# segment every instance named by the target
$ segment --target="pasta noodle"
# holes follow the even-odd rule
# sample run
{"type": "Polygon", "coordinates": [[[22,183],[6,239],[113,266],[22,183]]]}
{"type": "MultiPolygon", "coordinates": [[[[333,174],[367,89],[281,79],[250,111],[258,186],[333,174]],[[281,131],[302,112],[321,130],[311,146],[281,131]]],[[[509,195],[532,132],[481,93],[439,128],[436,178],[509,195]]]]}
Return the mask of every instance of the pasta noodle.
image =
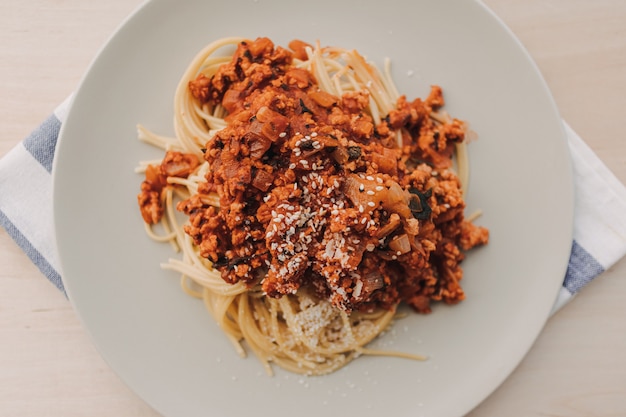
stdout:
{"type": "MultiPolygon", "coordinates": [[[[213,144],[236,115],[225,108],[237,105],[228,101],[225,92],[223,100],[199,100],[197,90],[206,86],[207,80],[219,79],[223,67],[235,60],[232,49],[251,56],[250,48],[268,44],[263,38],[254,42],[239,38],[224,38],[208,45],[192,60],[182,77],[174,96],[174,139],[158,135],[139,125],[138,139],[169,152],[163,161],[147,161],[140,163],[137,172],[146,174],[139,200],[148,235],[157,242],[169,242],[182,256],[163,263],[161,267],[181,275],[181,288],[190,296],[202,299],[207,309],[241,355],[245,356],[247,346],[272,374],[272,363],[293,372],[314,375],[325,374],[336,370],[362,354],[396,356],[421,360],[424,356],[400,352],[379,351],[365,347],[394,321],[398,300],[367,298],[391,278],[384,274],[362,273],[361,269],[352,269],[352,287],[330,286],[322,291],[314,285],[299,285],[296,290],[269,295],[259,271],[274,272],[276,258],[264,253],[265,265],[254,269],[252,279],[239,270],[249,271],[253,267],[234,262],[231,255],[229,266],[220,272],[221,259],[212,258],[198,241],[198,233],[190,233],[189,219],[179,212],[192,200],[218,214],[225,197],[214,191],[206,192],[207,175],[212,176],[219,168],[208,161],[209,144],[213,144]],[[330,291],[336,298],[320,296],[323,291],[330,291]],[[226,269],[232,274],[225,278],[226,269]]],[[[355,51],[293,41],[293,60],[289,52],[289,67],[308,71],[317,82],[320,91],[330,95],[316,97],[321,107],[329,97],[365,98],[362,107],[374,126],[390,124],[389,117],[403,101],[391,78],[388,61],[382,73],[355,51]]],[[[368,215],[363,227],[380,233],[363,241],[359,255],[366,259],[374,244],[389,238],[382,246],[389,245],[382,259],[392,262],[414,251],[436,251],[427,245],[428,240],[418,241],[418,221],[411,214],[423,219],[422,228],[431,227],[430,211],[434,210],[443,218],[448,207],[428,203],[431,191],[407,191],[397,187],[393,176],[382,172],[388,159],[378,159],[374,166],[380,166],[381,172],[377,177],[353,174],[341,178],[345,194],[349,196],[350,181],[361,181],[360,191],[379,198],[383,189],[391,195],[394,189],[405,207],[382,204],[384,209],[365,209],[353,200],[346,203],[354,206],[351,211],[368,215]],[[377,191],[363,189],[368,180],[377,191]],[[413,243],[407,252],[403,241],[413,243]],[[395,213],[409,213],[402,217],[395,213]]],[[[425,179],[436,181],[445,176],[447,184],[458,184],[457,175],[447,168],[449,149],[456,147],[458,154],[456,172],[462,176],[459,183],[466,184],[468,170],[462,137],[455,142],[453,131],[465,131],[465,125],[436,110],[439,95],[434,94],[427,124],[447,133],[449,142],[445,152],[433,153],[431,164],[419,163],[425,179]]],[[[428,289],[414,290],[411,301],[416,309],[429,312],[423,298],[456,302],[464,297],[453,277],[433,293],[427,294],[428,289]]],[[[463,236],[479,231],[481,236],[464,245],[463,250],[486,242],[485,231],[462,219],[463,201],[453,213],[463,236]]],[[[391,148],[402,149],[410,133],[408,124],[389,133],[391,148]]],[[[269,183],[259,183],[258,178],[251,181],[259,195],[266,191],[265,202],[272,199],[273,186],[269,183]]],[[[345,255],[342,248],[329,241],[324,241],[332,262],[345,255]]],[[[337,163],[352,161],[354,155],[341,155],[341,146],[329,148],[337,163]]],[[[311,175],[311,187],[328,187],[311,175]]],[[[421,278],[421,282],[437,280],[437,272],[421,278]]],[[[340,191],[331,186],[324,189],[329,196],[340,191]]],[[[313,113],[300,98],[301,111],[313,113]]],[[[261,240],[269,242],[274,232],[268,231],[261,240]]],[[[296,168],[293,163],[284,168],[285,175],[296,168]]],[[[262,118],[262,109],[251,119],[262,118]]],[[[305,169],[309,166],[308,160],[300,160],[305,169]]],[[[410,165],[410,159],[403,158],[401,164],[410,165]]],[[[412,115],[406,105],[404,114],[412,115]]],[[[298,181],[294,179],[293,188],[298,188],[298,181]]],[[[304,220],[298,227],[306,228],[304,220]]],[[[287,135],[282,131],[276,138],[287,135]]],[[[454,255],[459,262],[462,255],[454,255]]],[[[313,175],[317,168],[313,162],[313,175]]]]}

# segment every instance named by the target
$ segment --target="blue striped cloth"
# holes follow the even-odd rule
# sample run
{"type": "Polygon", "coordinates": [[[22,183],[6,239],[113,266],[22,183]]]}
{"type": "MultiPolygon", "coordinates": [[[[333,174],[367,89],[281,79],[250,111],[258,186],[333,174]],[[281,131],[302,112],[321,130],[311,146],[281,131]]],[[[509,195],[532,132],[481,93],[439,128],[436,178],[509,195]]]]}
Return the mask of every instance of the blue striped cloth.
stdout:
{"type": "MultiPolygon", "coordinates": [[[[64,290],[55,243],[52,213],[52,186],[51,171],[57,139],[61,125],[67,113],[71,98],[67,99],[38,128],[0,160],[0,223],[48,279],[60,290],[64,290]]],[[[595,278],[619,260],[626,252],[626,189],[572,129],[565,123],[573,162],[575,179],[575,211],[574,238],[568,267],[559,296],[555,303],[553,311],[558,309],[595,278]],[[593,200],[587,197],[593,194],[593,200]]]]}

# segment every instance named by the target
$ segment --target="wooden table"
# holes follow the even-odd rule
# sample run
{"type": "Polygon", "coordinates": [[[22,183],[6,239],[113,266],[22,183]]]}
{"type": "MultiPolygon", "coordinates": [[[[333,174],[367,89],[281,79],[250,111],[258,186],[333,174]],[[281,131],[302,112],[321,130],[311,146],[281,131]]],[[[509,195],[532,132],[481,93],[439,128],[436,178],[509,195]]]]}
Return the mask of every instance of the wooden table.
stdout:
{"type": "MultiPolygon", "coordinates": [[[[99,356],[64,296],[46,280],[4,231],[0,228],[0,415],[29,417],[114,416],[156,416],[155,412],[125,386],[99,356]]],[[[505,21],[534,57],[550,87],[563,116],[586,141],[622,182],[626,182],[626,141],[623,130],[626,107],[626,3],[622,0],[485,0],[487,4],[505,21]]],[[[550,320],[528,355],[506,382],[469,416],[476,417],[527,416],[608,417],[626,416],[626,260],[606,272],[550,320]]],[[[89,63],[113,31],[138,4],[138,0],[83,1],[79,0],[1,0],[0,5],[0,157],[7,152],[52,112],[56,105],[75,89],[89,63]]]]}

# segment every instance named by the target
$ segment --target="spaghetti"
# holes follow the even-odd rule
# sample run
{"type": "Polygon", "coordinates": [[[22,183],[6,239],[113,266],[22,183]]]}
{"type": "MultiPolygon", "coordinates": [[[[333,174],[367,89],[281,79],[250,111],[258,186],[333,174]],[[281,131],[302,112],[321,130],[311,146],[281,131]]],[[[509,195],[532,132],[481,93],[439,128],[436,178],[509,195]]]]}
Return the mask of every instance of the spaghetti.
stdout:
{"type": "Polygon", "coordinates": [[[271,373],[271,362],[293,372],[318,375],[334,371],[361,354],[382,354],[424,359],[418,355],[372,350],[364,347],[389,326],[401,301],[421,312],[430,312],[430,301],[458,302],[465,297],[459,283],[464,251],[488,241],[488,231],[464,219],[463,180],[454,172],[467,175],[466,160],[459,157],[454,171],[452,154],[465,146],[466,124],[439,110],[444,105],[440,87],[434,86],[426,99],[409,102],[398,94],[387,68],[383,74],[355,51],[291,41],[290,50],[275,46],[267,37],[251,41],[239,38],[225,38],[211,44],[198,53],[185,72],[175,94],[175,138],[160,137],[139,125],[139,139],[166,150],[164,160],[143,162],[138,171],[146,173],[138,199],[148,235],[159,242],[169,242],[183,257],[167,261],[161,267],[181,273],[183,290],[202,301],[241,355],[245,355],[243,340],[271,373]],[[224,47],[235,47],[235,53],[220,54],[224,47]],[[152,230],[159,223],[163,232],[152,230]]]}

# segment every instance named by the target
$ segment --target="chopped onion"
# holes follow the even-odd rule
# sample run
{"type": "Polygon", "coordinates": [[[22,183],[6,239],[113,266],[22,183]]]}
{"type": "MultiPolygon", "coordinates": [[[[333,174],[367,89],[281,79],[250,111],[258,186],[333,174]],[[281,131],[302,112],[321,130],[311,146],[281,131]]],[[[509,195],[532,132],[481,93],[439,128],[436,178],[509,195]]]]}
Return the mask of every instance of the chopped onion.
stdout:
{"type": "Polygon", "coordinates": [[[397,160],[394,158],[387,157],[383,155],[377,154],[372,155],[372,159],[377,165],[380,172],[386,173],[392,175],[397,175],[397,160]]]}
{"type": "Polygon", "coordinates": [[[274,179],[274,175],[264,170],[257,170],[256,174],[252,180],[251,185],[262,191],[267,191],[272,184],[274,179]]]}
{"type": "Polygon", "coordinates": [[[332,94],[322,91],[314,91],[308,93],[309,97],[319,105],[325,108],[331,107],[338,102],[338,98],[332,94]]]}
{"type": "Polygon", "coordinates": [[[394,231],[401,223],[399,215],[393,212],[390,217],[388,222],[384,225],[377,231],[376,236],[379,239],[385,237],[394,231]]]}
{"type": "Polygon", "coordinates": [[[229,114],[233,114],[237,112],[239,106],[242,101],[241,98],[242,92],[238,90],[232,88],[227,90],[224,94],[222,101],[222,106],[226,109],[229,114]]]}
{"type": "Polygon", "coordinates": [[[370,294],[376,290],[382,288],[384,285],[384,278],[382,274],[378,271],[374,271],[367,274],[362,277],[362,281],[363,283],[360,294],[366,296],[370,294]]]}
{"type": "Polygon", "coordinates": [[[401,217],[405,218],[411,218],[411,212],[408,205],[409,193],[400,187],[400,185],[392,181],[389,187],[386,198],[382,200],[383,202],[383,207],[390,212],[394,213],[398,213],[401,217]]]}
{"type": "Polygon", "coordinates": [[[370,212],[377,206],[379,201],[381,201],[382,197],[381,193],[384,193],[386,189],[382,191],[373,191],[376,188],[369,186],[370,181],[365,180],[354,174],[349,174],[346,178],[343,189],[344,194],[351,200],[355,207],[362,207],[366,212],[370,212]],[[365,189],[367,183],[368,185],[367,190],[365,189]],[[367,191],[372,191],[369,194],[367,191]]]}
{"type": "Polygon", "coordinates": [[[393,149],[387,148],[383,148],[382,154],[375,153],[372,156],[373,161],[378,165],[378,171],[385,173],[392,175],[396,175],[397,171],[398,159],[399,155],[398,151],[393,149]]]}
{"type": "Polygon", "coordinates": [[[350,174],[345,179],[343,193],[351,200],[355,207],[363,206],[365,211],[369,212],[380,205],[386,210],[391,213],[397,213],[402,219],[412,219],[412,214],[409,205],[411,194],[402,188],[397,182],[388,180],[385,182],[385,186],[381,186],[375,179],[366,179],[354,174],[350,174]]]}
{"type": "Polygon", "coordinates": [[[342,146],[338,146],[332,153],[332,156],[341,166],[349,161],[349,156],[348,152],[346,148],[342,146]]]}
{"type": "Polygon", "coordinates": [[[160,166],[156,165],[148,165],[146,169],[145,174],[146,182],[150,183],[153,187],[159,187],[159,191],[165,183],[162,176],[160,166]]]}
{"type": "Polygon", "coordinates": [[[251,131],[254,129],[256,133],[267,138],[273,142],[279,138],[279,135],[285,131],[289,122],[288,118],[277,112],[272,110],[266,106],[262,106],[257,112],[256,117],[257,118],[251,125],[251,131]],[[256,126],[257,122],[261,126],[256,126]]]}
{"type": "Polygon", "coordinates": [[[254,137],[249,140],[250,156],[254,158],[261,158],[270,147],[271,145],[271,141],[264,137],[255,135],[254,137]]]}
{"type": "Polygon", "coordinates": [[[409,237],[406,233],[395,237],[388,243],[389,248],[398,254],[402,255],[411,251],[411,246],[409,237]]]}

